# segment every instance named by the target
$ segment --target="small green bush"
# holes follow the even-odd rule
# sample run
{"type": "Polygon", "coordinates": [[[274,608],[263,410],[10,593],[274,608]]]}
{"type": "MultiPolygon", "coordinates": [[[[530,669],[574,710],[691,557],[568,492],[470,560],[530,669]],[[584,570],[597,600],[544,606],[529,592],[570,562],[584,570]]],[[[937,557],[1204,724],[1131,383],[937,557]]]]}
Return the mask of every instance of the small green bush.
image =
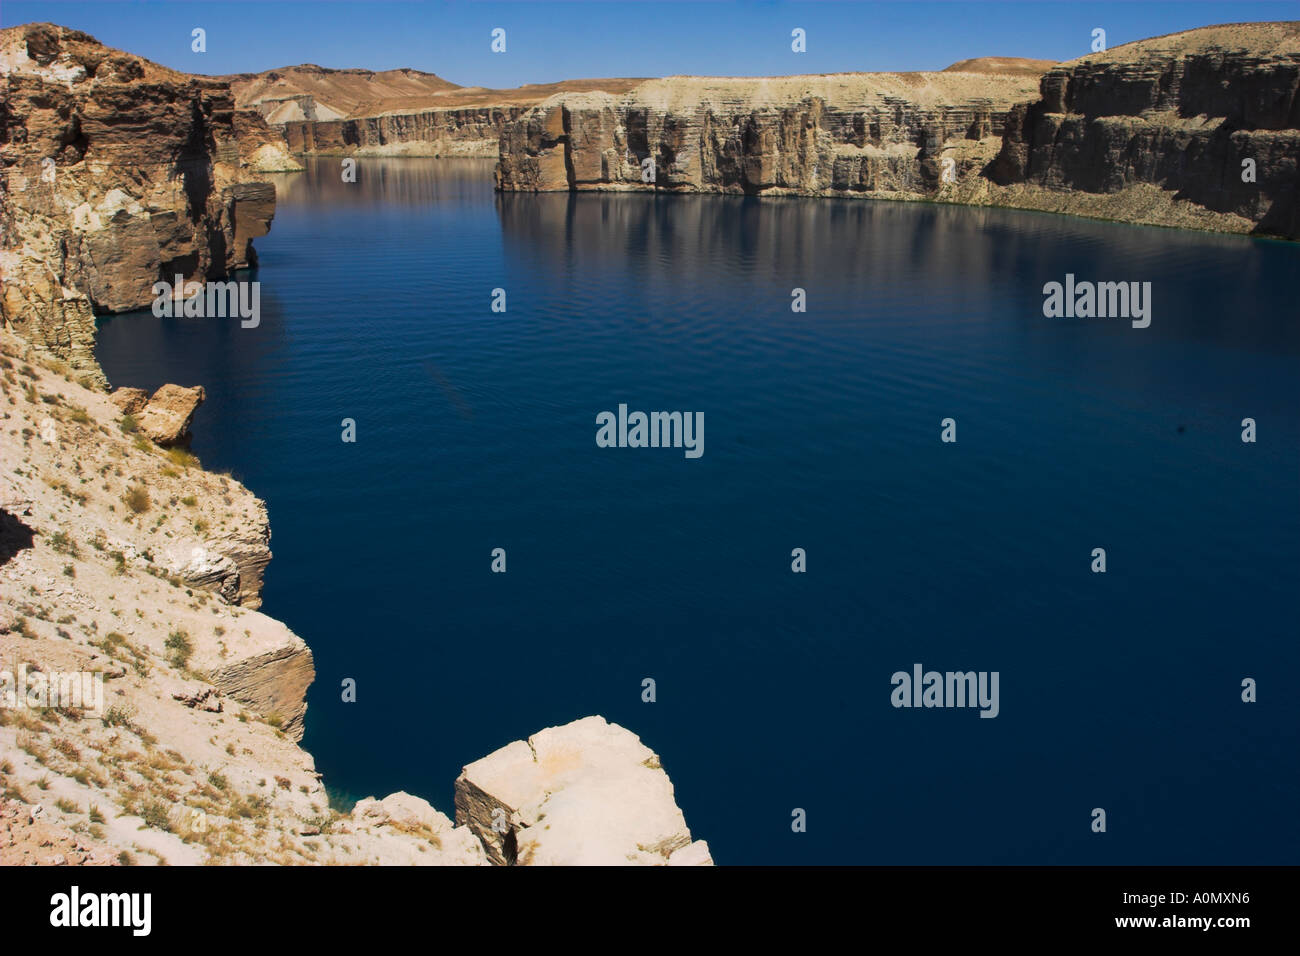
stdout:
{"type": "Polygon", "coordinates": [[[173,666],[182,669],[186,667],[193,652],[193,646],[185,631],[179,629],[171,632],[165,642],[165,646],[170,652],[169,659],[173,666]]]}

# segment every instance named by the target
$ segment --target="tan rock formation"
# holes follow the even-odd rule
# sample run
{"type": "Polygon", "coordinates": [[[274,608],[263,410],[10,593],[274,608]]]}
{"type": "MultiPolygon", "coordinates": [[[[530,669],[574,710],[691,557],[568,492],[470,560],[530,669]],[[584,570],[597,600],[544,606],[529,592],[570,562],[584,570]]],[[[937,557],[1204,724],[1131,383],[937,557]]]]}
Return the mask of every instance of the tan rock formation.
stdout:
{"type": "Polygon", "coordinates": [[[274,207],[274,187],[245,177],[288,156],[281,143],[256,113],[238,115],[228,84],[176,72],[102,45],[86,34],[46,23],[0,30],[0,221],[0,318],[32,344],[102,384],[103,378],[93,357],[94,313],[122,311],[151,304],[153,283],[179,275],[198,281],[220,278],[253,262],[250,240],[267,232],[274,207]]]}
{"type": "Polygon", "coordinates": [[[979,76],[961,73],[868,73],[762,78],[673,77],[645,82],[620,98],[606,94],[563,94],[549,99],[507,127],[502,137],[497,182],[502,190],[608,189],[815,195],[899,193],[919,199],[939,177],[938,156],[945,141],[989,141],[990,150],[1012,106],[1033,96],[1037,85],[1031,73],[979,76]],[[653,163],[653,182],[647,181],[647,162],[653,163]]]}
{"type": "Polygon", "coordinates": [[[998,185],[1020,184],[1043,191],[1112,197],[1150,186],[1167,195],[1169,206],[1193,206],[1245,224],[1249,230],[1300,239],[1300,199],[1296,196],[1300,174],[1300,22],[1239,24],[1204,28],[1127,44],[1053,68],[1042,77],[1040,99],[1016,108],[1007,126],[1002,148],[988,175],[998,185]],[[1253,163],[1254,175],[1248,181],[1243,175],[1243,162],[1253,163]]]}
{"type": "MultiPolygon", "coordinates": [[[[240,109],[234,113],[233,125],[239,148],[240,167],[244,174],[255,178],[260,173],[294,172],[303,170],[304,166],[292,156],[280,131],[268,125],[257,111],[240,109]]],[[[267,216],[274,212],[273,205],[267,216]]]]}
{"type": "Polygon", "coordinates": [[[327,155],[458,157],[496,157],[501,131],[525,111],[524,106],[492,106],[429,110],[326,121],[291,121],[284,124],[283,131],[289,149],[296,153],[327,155]]]}
{"type": "Polygon", "coordinates": [[[415,98],[426,98],[462,88],[433,74],[409,69],[378,71],[359,69],[329,69],[311,63],[248,74],[234,74],[220,78],[230,83],[238,106],[243,109],[254,109],[271,123],[280,124],[292,120],[326,121],[354,115],[363,104],[415,98]]]}
{"type": "MultiPolygon", "coordinates": [[[[436,860],[437,865],[459,865],[482,866],[488,863],[483,846],[472,831],[465,827],[455,827],[451,820],[423,799],[403,792],[399,792],[379,800],[370,797],[360,801],[353,808],[351,815],[355,828],[371,832],[382,832],[381,827],[390,833],[423,835],[440,850],[436,860]]],[[[419,856],[408,851],[402,864],[413,865],[423,862],[419,856]]]]}
{"type": "Polygon", "coordinates": [[[178,444],[187,438],[194,414],[205,398],[204,389],[200,386],[188,388],[166,383],[152,395],[138,414],[139,426],[146,436],[159,445],[166,446],[178,444]]]}
{"type": "Polygon", "coordinates": [[[131,387],[120,387],[113,390],[108,397],[124,415],[135,415],[144,409],[148,402],[149,396],[148,392],[143,389],[131,387]]]}
{"type": "Polygon", "coordinates": [[[693,840],[675,800],[673,787],[656,754],[628,730],[595,716],[539,731],[525,742],[517,741],[465,767],[456,784],[456,820],[480,837],[491,863],[529,865],[695,865],[712,863],[705,842],[693,840]]]}

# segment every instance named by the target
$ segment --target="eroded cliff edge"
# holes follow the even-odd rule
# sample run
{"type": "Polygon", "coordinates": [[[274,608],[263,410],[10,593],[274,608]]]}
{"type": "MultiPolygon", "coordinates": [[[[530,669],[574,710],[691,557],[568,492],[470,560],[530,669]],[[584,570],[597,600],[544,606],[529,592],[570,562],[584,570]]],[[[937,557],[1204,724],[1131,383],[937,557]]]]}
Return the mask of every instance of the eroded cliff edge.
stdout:
{"type": "Polygon", "coordinates": [[[256,178],[259,171],[297,167],[280,140],[255,111],[237,111],[228,83],[173,71],[136,56],[105,47],[86,34],[50,24],[31,24],[0,30],[0,232],[0,318],[33,345],[102,384],[103,378],[94,357],[94,315],[147,307],[153,300],[153,283],[180,275],[188,282],[222,279],[256,261],[250,241],[268,230],[275,209],[275,187],[256,178]]]}
{"type": "Polygon", "coordinates": [[[1129,44],[1051,68],[1038,80],[1024,73],[873,73],[755,79],[675,77],[643,83],[625,94],[563,93],[550,98],[504,127],[495,180],[503,191],[616,190],[856,197],[939,201],[1036,209],[1133,222],[1300,238],[1295,194],[1300,143],[1300,22],[1213,26],[1129,44]],[[1242,181],[1244,159],[1254,159],[1254,181],[1242,181]]]}

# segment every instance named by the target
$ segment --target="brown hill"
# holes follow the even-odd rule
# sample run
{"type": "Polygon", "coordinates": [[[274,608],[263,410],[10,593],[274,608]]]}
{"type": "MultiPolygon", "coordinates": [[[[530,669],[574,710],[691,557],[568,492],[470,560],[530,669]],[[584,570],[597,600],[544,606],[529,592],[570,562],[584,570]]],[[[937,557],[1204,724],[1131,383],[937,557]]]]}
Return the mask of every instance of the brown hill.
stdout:
{"type": "Polygon", "coordinates": [[[1010,57],[979,57],[959,61],[945,68],[942,72],[958,72],[988,74],[1025,74],[1040,75],[1058,63],[1053,60],[1010,57]]]}
{"type": "Polygon", "coordinates": [[[328,69],[310,63],[251,74],[239,74],[221,77],[232,85],[238,107],[256,109],[272,123],[306,119],[329,120],[351,116],[362,102],[388,98],[424,98],[461,88],[433,74],[409,69],[381,71],[358,69],[328,69]]]}
{"type": "Polygon", "coordinates": [[[230,83],[239,107],[258,110],[269,123],[322,122],[397,114],[415,114],[432,110],[490,106],[533,105],[556,93],[599,90],[617,94],[628,91],[641,80],[624,78],[571,80],[547,84],[532,84],[510,89],[491,89],[480,87],[462,87],[433,74],[411,69],[376,71],[360,69],[329,69],[309,63],[252,74],[237,74],[220,78],[230,83]]]}

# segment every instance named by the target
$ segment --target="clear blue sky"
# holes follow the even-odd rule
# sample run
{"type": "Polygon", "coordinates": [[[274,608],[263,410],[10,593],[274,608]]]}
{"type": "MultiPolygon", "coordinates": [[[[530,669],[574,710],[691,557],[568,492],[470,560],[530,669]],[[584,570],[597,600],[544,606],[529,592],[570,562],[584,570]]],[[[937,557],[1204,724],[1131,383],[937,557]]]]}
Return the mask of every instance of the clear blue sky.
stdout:
{"type": "Polygon", "coordinates": [[[763,75],[849,71],[939,69],[965,57],[992,55],[1068,59],[1088,53],[1093,27],[1104,27],[1109,45],[1215,23],[1300,18],[1300,0],[1269,2],[1182,1],[1099,3],[1041,0],[1037,2],[668,2],[488,3],[421,0],[370,3],[345,0],[261,0],[257,2],[140,2],[75,2],[6,0],[0,7],[0,25],[47,20],[88,32],[105,43],[180,70],[213,74],[256,71],[308,61],[331,67],[414,68],[432,72],[459,84],[501,87],[571,78],[684,74],[763,75]],[[505,54],[490,52],[490,32],[498,26],[508,31],[505,54]],[[792,53],[790,35],[795,26],[807,31],[807,53],[792,53]],[[191,52],[191,29],[207,30],[207,53],[191,52]]]}

